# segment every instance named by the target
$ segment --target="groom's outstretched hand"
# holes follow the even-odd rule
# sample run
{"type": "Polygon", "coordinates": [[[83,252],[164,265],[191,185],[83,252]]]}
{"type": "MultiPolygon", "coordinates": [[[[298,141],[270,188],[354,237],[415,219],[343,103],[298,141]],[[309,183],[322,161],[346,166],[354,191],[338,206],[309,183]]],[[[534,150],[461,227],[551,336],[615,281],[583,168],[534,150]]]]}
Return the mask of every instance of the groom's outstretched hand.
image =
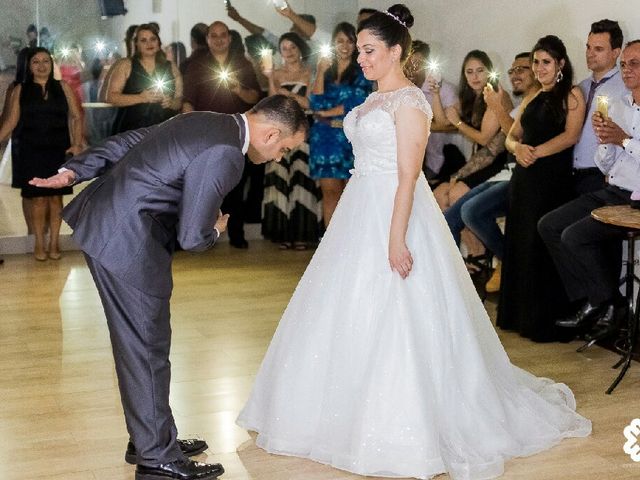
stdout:
{"type": "Polygon", "coordinates": [[[219,211],[215,226],[219,233],[223,233],[227,229],[227,225],[229,218],[229,214],[224,214],[223,215],[221,211],[219,211]]]}
{"type": "Polygon", "coordinates": [[[37,187],[46,188],[63,188],[72,185],[76,179],[76,175],[73,171],[69,170],[65,170],[51,177],[45,179],[36,177],[29,181],[29,184],[37,187]]]}

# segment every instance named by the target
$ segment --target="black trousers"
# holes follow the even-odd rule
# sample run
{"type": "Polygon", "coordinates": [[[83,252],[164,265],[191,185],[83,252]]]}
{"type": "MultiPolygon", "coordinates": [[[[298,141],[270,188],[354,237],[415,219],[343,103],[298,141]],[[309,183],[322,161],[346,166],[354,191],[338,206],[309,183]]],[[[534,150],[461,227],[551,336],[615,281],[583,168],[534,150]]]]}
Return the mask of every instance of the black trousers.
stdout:
{"type": "Polygon", "coordinates": [[[630,192],[608,185],[606,188],[582,195],[570,202],[546,214],[538,223],[538,230],[550,253],[561,277],[567,294],[570,300],[574,301],[586,299],[593,305],[613,300],[618,293],[622,256],[622,242],[625,230],[593,219],[590,214],[592,210],[603,206],[629,204],[630,192]]]}
{"type": "Polygon", "coordinates": [[[580,169],[574,169],[572,175],[574,187],[574,192],[576,197],[584,194],[594,192],[606,188],[605,175],[596,167],[592,168],[580,169]]]}
{"type": "Polygon", "coordinates": [[[252,223],[260,223],[261,219],[261,212],[264,187],[264,164],[257,165],[253,163],[245,156],[245,166],[241,180],[239,184],[227,194],[222,204],[221,209],[224,213],[230,214],[228,225],[228,235],[231,242],[237,243],[245,240],[244,227],[245,222],[252,223]]]}
{"type": "Polygon", "coordinates": [[[170,365],[169,356],[171,337],[169,297],[163,298],[154,297],[134,288],[116,277],[91,257],[84,255],[100,296],[109,329],[122,404],[128,431],[137,451],[139,464],[154,465],[171,462],[184,457],[177,443],[177,431],[169,403],[170,365]]]}

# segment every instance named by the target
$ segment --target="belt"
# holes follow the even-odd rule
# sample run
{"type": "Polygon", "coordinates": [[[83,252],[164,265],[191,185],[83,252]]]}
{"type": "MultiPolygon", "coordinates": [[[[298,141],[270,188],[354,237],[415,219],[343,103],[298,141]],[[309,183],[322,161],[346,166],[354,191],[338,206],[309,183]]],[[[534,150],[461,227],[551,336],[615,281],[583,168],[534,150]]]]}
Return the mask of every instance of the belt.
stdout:
{"type": "Polygon", "coordinates": [[[332,128],[338,128],[342,129],[343,127],[343,120],[341,119],[332,119],[324,117],[314,116],[314,121],[328,126],[332,128]]]}
{"type": "Polygon", "coordinates": [[[573,168],[573,175],[576,176],[583,176],[592,175],[596,174],[604,176],[604,175],[599,168],[595,167],[590,167],[592,168],[573,168]]]}

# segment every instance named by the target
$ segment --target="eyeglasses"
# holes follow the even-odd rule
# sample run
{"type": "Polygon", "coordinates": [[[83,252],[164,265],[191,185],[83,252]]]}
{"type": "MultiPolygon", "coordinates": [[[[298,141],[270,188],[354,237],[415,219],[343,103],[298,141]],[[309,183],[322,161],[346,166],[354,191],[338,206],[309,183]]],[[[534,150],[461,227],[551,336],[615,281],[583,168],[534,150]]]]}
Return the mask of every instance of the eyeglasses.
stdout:
{"type": "Polygon", "coordinates": [[[527,70],[530,70],[530,67],[526,66],[518,66],[511,68],[507,71],[508,75],[516,74],[520,74],[527,70]]]}

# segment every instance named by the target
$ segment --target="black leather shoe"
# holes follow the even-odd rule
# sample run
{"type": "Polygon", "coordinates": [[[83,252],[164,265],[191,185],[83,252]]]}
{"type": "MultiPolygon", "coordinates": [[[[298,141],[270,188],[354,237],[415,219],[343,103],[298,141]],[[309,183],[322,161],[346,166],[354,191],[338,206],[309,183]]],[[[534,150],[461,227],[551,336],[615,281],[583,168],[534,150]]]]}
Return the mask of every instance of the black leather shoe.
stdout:
{"type": "Polygon", "coordinates": [[[599,341],[608,337],[615,333],[617,331],[616,310],[613,304],[608,304],[601,315],[597,320],[596,323],[591,331],[585,335],[585,340],[588,342],[594,342],[599,341]]]}
{"type": "Polygon", "coordinates": [[[150,466],[138,465],[135,474],[135,480],[165,480],[169,479],[180,480],[210,480],[215,479],[224,473],[224,467],[220,464],[208,464],[197,462],[190,460],[178,460],[173,462],[156,466],[150,466]]]}
{"type": "Polygon", "coordinates": [[[587,301],[575,314],[563,319],[559,319],[554,324],[559,327],[570,328],[578,328],[586,325],[596,320],[606,307],[606,304],[597,306],[593,306],[587,301]]]}
{"type": "Polygon", "coordinates": [[[238,239],[234,240],[230,240],[230,245],[235,248],[242,249],[248,249],[249,245],[247,241],[245,239],[241,239],[237,240],[238,239]]]}
{"type": "MultiPolygon", "coordinates": [[[[202,453],[208,448],[206,441],[198,439],[190,439],[182,440],[178,439],[177,442],[183,454],[189,457],[202,453]]],[[[129,440],[125,455],[125,461],[130,464],[137,464],[137,454],[136,449],[133,443],[129,440]]]]}

